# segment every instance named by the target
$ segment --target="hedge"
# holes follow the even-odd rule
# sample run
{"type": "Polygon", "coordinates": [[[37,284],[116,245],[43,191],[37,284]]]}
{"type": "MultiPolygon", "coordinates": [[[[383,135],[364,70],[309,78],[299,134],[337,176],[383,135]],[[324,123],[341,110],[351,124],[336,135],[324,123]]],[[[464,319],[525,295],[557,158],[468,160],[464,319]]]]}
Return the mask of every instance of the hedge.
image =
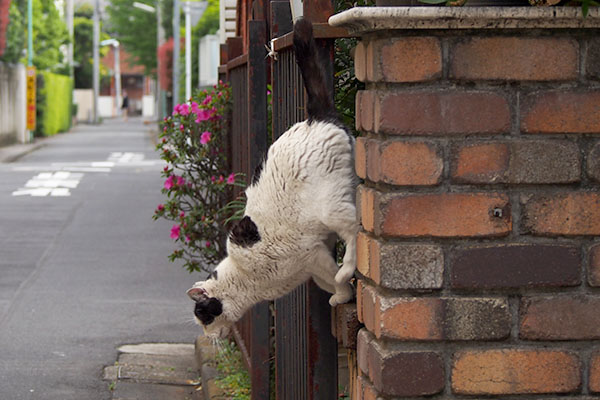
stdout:
{"type": "Polygon", "coordinates": [[[38,136],[50,136],[60,132],[68,131],[71,127],[72,115],[72,104],[73,80],[67,76],[57,74],[46,71],[38,71],[37,80],[36,102],[37,112],[37,124],[35,134],[38,136]]]}

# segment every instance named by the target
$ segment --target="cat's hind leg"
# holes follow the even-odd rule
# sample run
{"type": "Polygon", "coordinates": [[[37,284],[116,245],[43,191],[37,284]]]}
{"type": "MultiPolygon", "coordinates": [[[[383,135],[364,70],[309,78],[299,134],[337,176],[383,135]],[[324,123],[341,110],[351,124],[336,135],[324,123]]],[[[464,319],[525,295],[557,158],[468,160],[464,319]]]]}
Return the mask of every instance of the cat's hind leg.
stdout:
{"type": "Polygon", "coordinates": [[[323,223],[339,236],[346,243],[346,249],[342,266],[337,272],[335,276],[335,281],[339,284],[347,282],[353,277],[356,269],[356,238],[358,231],[358,224],[356,218],[356,208],[354,204],[350,202],[344,202],[336,205],[336,208],[330,210],[322,217],[323,223]]]}
{"type": "Polygon", "coordinates": [[[328,291],[327,288],[333,288],[334,292],[329,301],[331,306],[348,302],[353,296],[353,290],[351,285],[346,282],[338,283],[336,280],[336,273],[338,273],[338,267],[336,262],[329,250],[324,246],[319,246],[316,250],[314,257],[314,263],[309,267],[309,271],[318,285],[328,291]]]}

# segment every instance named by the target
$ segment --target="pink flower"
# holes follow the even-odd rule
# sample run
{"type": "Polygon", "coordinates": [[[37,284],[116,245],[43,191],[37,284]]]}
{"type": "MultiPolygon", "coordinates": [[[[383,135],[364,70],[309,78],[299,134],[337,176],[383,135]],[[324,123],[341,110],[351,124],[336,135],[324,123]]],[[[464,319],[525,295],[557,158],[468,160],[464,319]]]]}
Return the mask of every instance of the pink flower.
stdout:
{"type": "Polygon", "coordinates": [[[185,238],[186,242],[190,242],[191,240],[190,236],[188,235],[186,235],[185,238]]]}
{"type": "Polygon", "coordinates": [[[177,224],[175,224],[171,229],[170,237],[173,239],[175,239],[179,238],[180,234],[180,226],[177,224]]]}
{"type": "Polygon", "coordinates": [[[197,118],[195,121],[197,123],[210,119],[211,115],[210,116],[210,111],[206,110],[198,110],[198,112],[196,113],[198,117],[197,118]]]}
{"type": "Polygon", "coordinates": [[[163,204],[159,204],[157,207],[157,212],[161,212],[164,211],[164,206],[163,204]]]}
{"type": "Polygon", "coordinates": [[[193,102],[191,104],[191,109],[192,113],[197,114],[198,114],[200,110],[198,104],[199,103],[193,102]]]}
{"type": "Polygon", "coordinates": [[[211,182],[214,183],[216,182],[216,177],[215,176],[211,176],[211,182]]]}
{"type": "Polygon", "coordinates": [[[181,124],[179,128],[181,132],[183,132],[185,128],[183,124],[181,124]]]}
{"type": "Polygon", "coordinates": [[[205,245],[207,248],[211,246],[211,242],[210,241],[206,241],[205,245]]]}
{"type": "Polygon", "coordinates": [[[168,172],[169,168],[168,166],[165,166],[163,169],[164,172],[168,172]]]}
{"type": "Polygon", "coordinates": [[[206,131],[201,134],[200,143],[204,145],[206,144],[210,141],[211,137],[211,133],[207,131],[206,131]]]}
{"type": "Polygon", "coordinates": [[[202,105],[205,105],[209,104],[212,100],[212,96],[208,95],[202,102],[202,105]]]}
{"type": "Polygon", "coordinates": [[[175,183],[174,182],[175,177],[174,176],[170,176],[165,180],[164,184],[164,188],[168,190],[169,190],[173,187],[175,183]]]}
{"type": "Polygon", "coordinates": [[[217,96],[220,97],[222,96],[222,92],[218,92],[217,96]]]}
{"type": "Polygon", "coordinates": [[[189,115],[190,111],[190,109],[188,105],[186,104],[181,104],[179,107],[179,114],[185,116],[189,115]]]}
{"type": "Polygon", "coordinates": [[[228,178],[227,180],[227,184],[234,184],[235,182],[235,174],[233,173],[231,173],[228,178]]]}
{"type": "Polygon", "coordinates": [[[185,185],[185,179],[183,177],[179,176],[177,177],[176,178],[176,184],[179,186],[181,186],[185,185]]]}
{"type": "Polygon", "coordinates": [[[185,216],[185,212],[182,211],[179,216],[180,218],[184,218],[185,216]]]}
{"type": "Polygon", "coordinates": [[[271,95],[271,91],[269,90],[267,90],[267,95],[271,95]]]}
{"type": "Polygon", "coordinates": [[[224,181],[224,177],[221,175],[220,174],[218,182],[221,183],[225,182],[224,181]]]}
{"type": "Polygon", "coordinates": [[[163,128],[163,132],[166,132],[167,131],[167,127],[166,126],[163,128]]]}

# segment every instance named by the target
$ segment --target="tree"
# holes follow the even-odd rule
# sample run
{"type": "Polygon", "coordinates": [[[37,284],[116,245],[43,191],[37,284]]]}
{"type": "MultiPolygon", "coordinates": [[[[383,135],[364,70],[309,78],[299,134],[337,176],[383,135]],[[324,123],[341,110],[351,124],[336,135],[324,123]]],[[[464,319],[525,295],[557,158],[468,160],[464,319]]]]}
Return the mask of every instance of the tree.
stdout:
{"type": "MultiPolygon", "coordinates": [[[[136,58],[136,64],[144,66],[146,75],[154,75],[156,70],[157,46],[157,31],[156,14],[147,12],[133,7],[133,0],[112,0],[111,5],[107,7],[109,18],[109,25],[106,29],[111,35],[119,40],[125,50],[136,58]]],[[[149,0],[139,0],[139,1],[154,7],[156,2],[149,0]]]]}
{"type": "Polygon", "coordinates": [[[13,1],[10,5],[9,12],[9,22],[6,33],[6,47],[3,54],[0,58],[0,61],[11,63],[18,63],[23,54],[23,50],[25,46],[25,20],[17,2],[13,1]]]}
{"type": "Polygon", "coordinates": [[[69,41],[68,30],[57,9],[53,0],[33,0],[33,51],[34,49],[33,63],[39,70],[48,70],[68,74],[68,69],[64,61],[64,55],[61,50],[61,46],[66,45],[69,41]]]}

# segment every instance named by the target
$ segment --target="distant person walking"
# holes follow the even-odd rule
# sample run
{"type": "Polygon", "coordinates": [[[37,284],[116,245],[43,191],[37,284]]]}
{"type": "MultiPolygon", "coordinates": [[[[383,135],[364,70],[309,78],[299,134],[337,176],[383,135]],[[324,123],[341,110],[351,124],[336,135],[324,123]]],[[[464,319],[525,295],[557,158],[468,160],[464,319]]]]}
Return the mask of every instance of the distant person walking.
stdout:
{"type": "Polygon", "coordinates": [[[127,93],[125,90],[123,93],[123,98],[122,107],[123,117],[124,121],[127,121],[128,115],[129,102],[129,98],[127,93]]]}

